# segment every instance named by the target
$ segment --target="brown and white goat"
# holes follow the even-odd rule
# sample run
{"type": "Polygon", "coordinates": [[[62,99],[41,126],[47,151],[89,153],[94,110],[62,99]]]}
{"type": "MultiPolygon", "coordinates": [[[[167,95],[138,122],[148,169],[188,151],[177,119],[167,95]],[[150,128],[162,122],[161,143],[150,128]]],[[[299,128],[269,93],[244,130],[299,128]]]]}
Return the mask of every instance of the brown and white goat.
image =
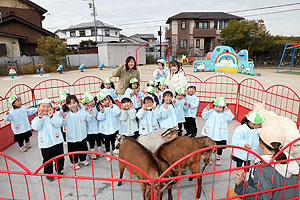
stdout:
{"type": "MultiPolygon", "coordinates": [[[[160,163],[158,159],[154,155],[153,153],[138,142],[131,138],[127,138],[120,144],[119,151],[119,158],[127,161],[133,164],[150,176],[153,179],[157,178],[161,174],[163,170],[167,169],[168,164],[164,162],[160,163]]],[[[141,188],[144,200],[151,200],[151,188],[150,184],[146,183],[141,183],[141,188]]],[[[162,188],[158,198],[162,200],[162,192],[166,189],[168,189],[169,200],[172,200],[172,196],[171,185],[174,181],[170,181],[166,184],[161,184],[162,188]]],[[[122,179],[125,167],[129,173],[130,171],[130,167],[122,162],[119,161],[119,165],[120,179],[122,179]]],[[[145,176],[136,170],[132,168],[131,171],[132,174],[137,176],[141,180],[148,180],[145,176]]],[[[122,181],[118,181],[118,186],[122,185],[122,181]]],[[[173,175],[171,171],[167,176],[173,175]]]]}
{"type": "MultiPolygon", "coordinates": [[[[175,139],[169,142],[163,144],[155,151],[154,155],[160,160],[164,160],[170,165],[171,165],[181,158],[189,154],[202,148],[208,147],[217,145],[208,137],[204,137],[194,138],[182,136],[175,139]]],[[[196,154],[181,162],[180,164],[181,172],[185,172],[188,165],[193,174],[200,173],[200,161],[202,156],[205,164],[203,168],[202,172],[205,171],[209,164],[211,155],[213,152],[213,148],[212,150],[206,151],[201,153],[198,158],[198,164],[197,161],[197,156],[196,154]]],[[[198,189],[197,194],[197,198],[200,198],[201,195],[202,177],[198,175],[197,179],[198,189]]],[[[179,170],[177,165],[174,170],[177,175],[178,175],[179,170]]],[[[192,178],[188,179],[192,181],[192,178]]]]}

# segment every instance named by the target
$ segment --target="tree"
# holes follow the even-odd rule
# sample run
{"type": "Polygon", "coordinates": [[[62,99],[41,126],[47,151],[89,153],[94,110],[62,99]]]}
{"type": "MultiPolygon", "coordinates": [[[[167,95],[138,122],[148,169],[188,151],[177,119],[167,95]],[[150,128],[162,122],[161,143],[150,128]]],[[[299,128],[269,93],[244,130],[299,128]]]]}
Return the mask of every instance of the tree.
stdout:
{"type": "Polygon", "coordinates": [[[93,47],[97,47],[97,42],[94,41],[89,39],[90,40],[85,41],[81,41],[80,43],[80,47],[82,48],[86,48],[87,49],[93,47]]]}
{"type": "Polygon", "coordinates": [[[263,23],[263,20],[243,20],[239,21],[235,20],[230,20],[228,26],[221,30],[221,36],[224,40],[226,45],[230,46],[238,50],[244,49],[248,50],[250,55],[256,54],[258,52],[262,52],[266,51],[272,47],[273,39],[266,27],[263,23]]]}
{"type": "Polygon", "coordinates": [[[55,65],[59,64],[68,53],[68,51],[66,47],[66,44],[61,41],[58,37],[54,37],[48,36],[47,37],[43,37],[39,38],[38,42],[38,46],[36,50],[39,54],[46,57],[46,63],[51,65],[55,65]]]}

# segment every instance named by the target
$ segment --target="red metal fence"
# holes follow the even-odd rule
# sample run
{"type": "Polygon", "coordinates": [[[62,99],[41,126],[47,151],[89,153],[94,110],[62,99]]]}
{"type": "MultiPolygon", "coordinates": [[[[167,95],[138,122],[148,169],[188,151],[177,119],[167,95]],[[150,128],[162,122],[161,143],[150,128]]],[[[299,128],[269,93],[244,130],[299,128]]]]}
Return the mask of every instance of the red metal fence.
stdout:
{"type": "MultiPolygon", "coordinates": [[[[216,97],[221,96],[227,99],[230,108],[239,122],[249,111],[253,109],[253,103],[262,102],[266,102],[266,109],[273,111],[278,114],[289,118],[296,122],[298,129],[300,124],[300,98],[292,89],[283,85],[275,85],[265,89],[262,84],[252,78],[246,79],[239,83],[231,77],[220,75],[211,77],[203,81],[193,75],[187,75],[188,82],[195,83],[197,87],[196,93],[200,102],[198,109],[197,116],[200,116],[203,109],[207,104],[212,102],[216,97]]],[[[1,136],[0,147],[2,150],[13,144],[13,134],[8,123],[4,121],[3,116],[10,108],[7,100],[12,95],[20,95],[24,105],[31,107],[36,105],[36,101],[46,97],[51,99],[56,103],[61,89],[67,89],[73,94],[80,96],[85,92],[89,91],[95,94],[99,92],[102,79],[95,76],[87,76],[81,78],[70,84],[62,80],[56,79],[51,79],[43,81],[32,88],[23,84],[19,84],[11,88],[4,97],[0,97],[0,132],[1,136]]],[[[16,160],[1,152],[0,153],[3,157],[5,162],[6,170],[0,170],[0,174],[7,174],[12,196],[8,198],[15,199],[14,195],[13,184],[11,178],[13,174],[23,176],[26,184],[25,188],[27,192],[28,199],[30,199],[30,186],[27,177],[40,177],[44,200],[46,197],[42,176],[47,176],[39,171],[44,167],[42,166],[33,173],[16,160]],[[18,165],[23,170],[19,171],[10,171],[7,159],[18,165]]],[[[52,175],[61,178],[70,178],[75,180],[77,198],[79,200],[77,179],[91,180],[93,183],[93,189],[95,194],[95,181],[110,181],[115,182],[120,180],[112,176],[108,178],[98,177],[94,175],[93,162],[92,163],[92,176],[77,176],[75,170],[73,176],[62,175],[52,175]]],[[[231,183],[230,177],[231,173],[240,168],[233,168],[232,163],[225,169],[221,170],[194,174],[193,176],[212,176],[212,187],[214,189],[215,177],[221,173],[229,173],[228,189],[231,183]]],[[[151,184],[151,200],[155,198],[155,184],[165,180],[162,175],[156,180],[149,179],[143,181],[132,179],[130,174],[130,179],[122,180],[133,183],[145,182],[151,184]]],[[[205,148],[184,157],[170,167],[167,171],[174,167],[184,160],[193,155],[197,155],[200,160],[199,154],[205,150],[205,148]]],[[[178,200],[180,197],[180,180],[191,176],[189,175],[180,175],[172,179],[178,179],[178,200]]],[[[117,158],[113,157],[113,159],[124,163],[135,169],[136,167],[117,158]]],[[[58,190],[60,195],[57,199],[62,199],[59,178],[58,180],[58,190]]],[[[274,165],[278,163],[271,161],[262,165],[274,165]]],[[[215,192],[212,188],[212,199],[215,198],[215,192]]],[[[113,77],[113,81],[118,85],[118,79],[113,77]]],[[[114,189],[112,183],[112,197],[114,200],[114,189]]],[[[142,81],[141,85],[142,89],[147,81],[142,81]]],[[[231,149],[239,147],[226,146],[231,149]]],[[[111,161],[111,176],[113,171],[111,161]]],[[[133,199],[131,184],[131,199],[133,199]]],[[[219,146],[211,148],[221,148],[219,146]]],[[[246,150],[250,153],[254,153],[253,152],[246,150]]],[[[69,154],[64,154],[63,157],[69,154]]],[[[105,154],[104,156],[110,156],[105,154]]]]}

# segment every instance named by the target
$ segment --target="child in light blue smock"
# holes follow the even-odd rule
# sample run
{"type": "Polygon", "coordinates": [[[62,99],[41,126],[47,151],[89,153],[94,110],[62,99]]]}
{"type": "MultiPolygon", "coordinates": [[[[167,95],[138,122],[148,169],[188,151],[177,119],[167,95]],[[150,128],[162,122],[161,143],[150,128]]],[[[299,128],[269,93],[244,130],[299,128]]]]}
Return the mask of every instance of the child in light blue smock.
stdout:
{"type": "Polygon", "coordinates": [[[174,98],[173,102],[175,106],[176,119],[177,119],[178,127],[179,133],[178,131],[178,136],[182,136],[182,131],[183,123],[185,122],[184,109],[184,105],[185,101],[184,96],[185,92],[183,87],[177,87],[176,89],[175,96],[175,100],[174,98]]]}
{"type": "Polygon", "coordinates": [[[130,81],[129,88],[127,88],[124,94],[125,95],[130,96],[131,99],[133,103],[133,108],[134,108],[138,111],[140,109],[141,105],[141,99],[144,95],[144,94],[141,90],[137,89],[139,88],[139,83],[138,79],[134,78],[133,77],[130,81]]]}
{"type": "MultiPolygon", "coordinates": [[[[43,99],[38,102],[37,108],[38,106],[38,116],[32,120],[32,128],[38,132],[38,143],[43,159],[43,163],[47,162],[47,161],[56,156],[60,155],[64,153],[63,148],[63,137],[60,129],[62,125],[62,119],[58,114],[53,114],[53,110],[51,100],[47,99],[43,99]]],[[[57,168],[54,164],[56,170],[58,174],[62,175],[64,166],[64,157],[60,157],[62,158],[57,159],[57,168]]],[[[53,162],[51,162],[44,167],[44,174],[53,174],[53,162]]],[[[55,177],[46,177],[48,181],[53,181],[55,177]]]]}
{"type": "Polygon", "coordinates": [[[132,101],[131,100],[129,96],[125,95],[124,95],[121,100],[121,113],[119,118],[121,122],[119,133],[120,135],[128,137],[133,137],[131,138],[137,139],[138,135],[138,125],[136,119],[136,111],[133,107],[132,101]]]}
{"type": "MultiPolygon", "coordinates": [[[[201,134],[210,138],[214,141],[215,141],[217,145],[227,145],[228,135],[228,127],[227,123],[231,121],[234,117],[234,116],[231,111],[227,106],[226,101],[223,97],[219,97],[214,100],[213,105],[213,109],[211,109],[211,105],[210,104],[205,108],[204,109],[202,113],[202,118],[206,120],[206,122],[202,130],[201,134]]],[[[216,161],[216,165],[221,165],[221,159],[222,153],[224,148],[218,148],[217,150],[216,161]]]]}
{"type": "Polygon", "coordinates": [[[139,134],[142,135],[146,135],[155,130],[159,129],[159,126],[158,121],[160,117],[160,114],[159,109],[154,106],[154,100],[152,96],[148,95],[146,95],[143,100],[143,108],[142,108],[138,111],[137,116],[139,120],[139,134]]]}
{"type": "MultiPolygon", "coordinates": [[[[106,152],[106,154],[111,154],[110,149],[110,145],[112,146],[112,150],[116,149],[115,148],[115,140],[119,130],[120,126],[120,122],[119,118],[121,111],[120,109],[115,103],[111,96],[103,92],[99,92],[97,95],[98,102],[97,103],[97,107],[98,111],[97,120],[99,120],[99,132],[104,140],[106,152]]],[[[106,161],[110,161],[110,157],[106,157],[106,161]]]]}
{"type": "MultiPolygon", "coordinates": [[[[258,153],[259,144],[259,140],[258,129],[262,127],[262,124],[265,120],[262,114],[257,111],[250,111],[246,116],[241,122],[241,126],[237,127],[234,132],[232,139],[232,145],[243,147],[252,151],[256,153],[258,153]]],[[[244,166],[248,166],[250,165],[250,161],[254,159],[256,157],[251,153],[246,152],[248,151],[238,149],[234,149],[232,157],[235,162],[236,160],[236,167],[241,167],[244,163],[244,166]]]]}
{"type": "Polygon", "coordinates": [[[175,111],[175,107],[172,102],[173,98],[173,93],[170,89],[166,89],[163,93],[163,100],[162,104],[159,109],[160,109],[160,121],[159,119],[160,128],[172,128],[178,125],[175,111]]]}
{"type": "Polygon", "coordinates": [[[153,76],[155,80],[155,81],[158,85],[160,82],[161,81],[166,79],[169,72],[169,69],[168,68],[164,68],[167,63],[166,62],[164,59],[160,59],[157,61],[157,65],[158,69],[157,69],[153,72],[153,76]]]}
{"type": "Polygon", "coordinates": [[[101,91],[104,92],[109,95],[114,99],[118,97],[117,91],[115,89],[114,83],[108,78],[106,78],[102,83],[100,87],[101,87],[101,91]]]}
{"type": "Polygon", "coordinates": [[[187,133],[186,132],[185,136],[191,135],[193,137],[195,137],[197,134],[196,115],[199,103],[199,99],[198,98],[195,94],[196,90],[196,85],[192,83],[190,84],[188,84],[186,88],[187,90],[185,98],[184,108],[185,118],[184,127],[187,133]]]}
{"type": "Polygon", "coordinates": [[[161,80],[159,84],[158,88],[156,88],[156,90],[155,94],[157,97],[159,101],[159,105],[163,104],[162,103],[163,98],[162,97],[163,92],[167,89],[168,89],[168,84],[166,80],[161,80]]]}
{"type": "MultiPolygon", "coordinates": [[[[80,109],[80,105],[78,100],[75,95],[69,95],[66,99],[66,103],[63,107],[63,110],[67,112],[65,113],[61,111],[61,114],[63,118],[63,125],[66,126],[66,137],[68,148],[68,152],[81,151],[88,151],[86,140],[87,136],[87,123],[92,120],[93,114],[93,109],[90,108],[88,113],[85,109],[80,109]]],[[[74,154],[74,161],[72,155],[69,155],[70,161],[75,169],[80,169],[78,161],[78,158],[84,166],[90,165],[86,158],[86,154],[74,154]]]]}
{"type": "MultiPolygon", "coordinates": [[[[96,108],[96,100],[94,96],[93,96],[91,92],[87,92],[83,94],[82,102],[85,106],[85,108],[86,112],[90,112],[87,110],[91,109],[93,110],[93,114],[91,121],[87,122],[87,140],[89,144],[91,152],[92,151],[96,151],[96,146],[97,148],[98,146],[98,151],[101,152],[101,141],[102,139],[100,134],[98,125],[99,121],[97,120],[97,116],[98,112],[96,108]],[[97,142],[97,146],[96,145],[97,142]]],[[[93,154],[91,155],[93,159],[97,159],[97,155],[93,154]]]]}
{"type": "Polygon", "coordinates": [[[29,116],[34,114],[38,111],[37,110],[36,108],[27,108],[26,106],[22,105],[22,101],[20,97],[14,95],[9,98],[9,103],[12,107],[9,111],[4,114],[4,120],[12,122],[11,123],[11,127],[14,134],[14,141],[18,142],[19,147],[21,152],[25,152],[28,150],[27,149],[31,148],[30,139],[31,135],[32,136],[30,123],[28,117],[29,116]],[[25,140],[25,144],[24,146],[24,142],[25,140]]]}

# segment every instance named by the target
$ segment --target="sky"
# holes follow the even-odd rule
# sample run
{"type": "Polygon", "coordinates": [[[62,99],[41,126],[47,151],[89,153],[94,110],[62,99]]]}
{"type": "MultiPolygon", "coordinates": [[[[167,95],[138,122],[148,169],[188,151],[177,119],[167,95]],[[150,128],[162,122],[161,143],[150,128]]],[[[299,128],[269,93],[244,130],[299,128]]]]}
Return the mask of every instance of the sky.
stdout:
{"type": "MultiPolygon", "coordinates": [[[[300,3],[300,0],[210,0],[206,1],[198,0],[153,0],[149,1],[141,0],[94,0],[96,5],[97,19],[122,29],[121,33],[127,36],[130,36],[136,33],[151,33],[158,37],[157,32],[162,25],[163,35],[167,26],[166,21],[168,18],[181,12],[228,12],[244,10],[255,8],[294,3],[300,3]],[[147,21],[153,21],[156,20],[163,20],[160,21],[148,23],[139,23],[147,21]],[[128,25],[130,23],[136,23],[128,25]]],[[[80,23],[93,21],[92,12],[89,8],[89,3],[92,0],[30,0],[49,11],[44,16],[46,17],[43,23],[43,27],[53,32],[59,29],[64,29],[80,23]]],[[[269,9],[253,11],[236,12],[231,14],[243,17],[248,15],[259,14],[258,16],[254,16],[244,17],[247,19],[263,19],[267,28],[272,35],[295,36],[300,36],[300,4],[284,7],[269,9]],[[266,13],[286,10],[299,9],[295,11],[265,15],[260,14],[266,13]]]]}

